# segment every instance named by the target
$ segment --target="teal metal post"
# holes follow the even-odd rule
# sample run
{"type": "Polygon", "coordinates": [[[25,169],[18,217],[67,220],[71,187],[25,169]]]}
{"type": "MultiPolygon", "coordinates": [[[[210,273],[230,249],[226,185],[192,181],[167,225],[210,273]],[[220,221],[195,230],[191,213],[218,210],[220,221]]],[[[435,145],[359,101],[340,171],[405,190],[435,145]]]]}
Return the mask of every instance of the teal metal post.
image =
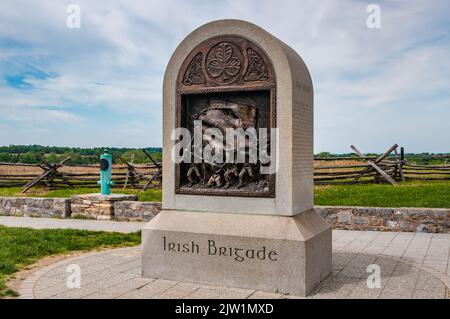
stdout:
{"type": "Polygon", "coordinates": [[[101,187],[101,194],[104,195],[110,195],[111,193],[111,187],[114,186],[114,182],[111,180],[112,170],[112,155],[107,153],[107,150],[104,150],[104,152],[100,157],[100,175],[101,179],[97,182],[101,187]]]}

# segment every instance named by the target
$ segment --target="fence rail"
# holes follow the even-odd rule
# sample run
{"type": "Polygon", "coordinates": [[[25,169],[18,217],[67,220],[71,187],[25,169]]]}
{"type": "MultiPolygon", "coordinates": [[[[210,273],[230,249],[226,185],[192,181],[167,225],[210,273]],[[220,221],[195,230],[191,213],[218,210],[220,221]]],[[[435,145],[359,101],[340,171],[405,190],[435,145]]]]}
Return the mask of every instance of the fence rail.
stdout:
{"type": "Polygon", "coordinates": [[[407,162],[403,166],[406,181],[407,180],[427,180],[431,181],[435,180],[437,181],[450,180],[450,165],[444,166],[446,165],[423,165],[411,164],[407,162]]]}
{"type": "MultiPolygon", "coordinates": [[[[8,163],[0,162],[0,166],[14,167],[9,172],[5,173],[5,169],[0,170],[0,187],[23,187],[22,192],[26,192],[31,188],[38,185],[47,187],[53,189],[64,187],[98,187],[100,165],[81,165],[73,166],[64,164],[71,158],[69,157],[56,164],[51,164],[42,159],[42,164],[8,163]],[[20,172],[20,169],[36,170],[36,175],[29,172],[20,172]]],[[[128,162],[122,159],[125,164],[117,165],[113,165],[112,174],[116,187],[145,189],[161,186],[162,169],[161,164],[156,162],[146,150],[143,151],[153,164],[138,165],[128,162]]]]}
{"type": "MultiPolygon", "coordinates": [[[[424,180],[435,181],[450,180],[450,165],[446,166],[417,165],[406,162],[402,162],[400,167],[396,164],[389,163],[385,163],[385,165],[379,165],[385,172],[397,181],[401,181],[400,169],[402,170],[404,180],[424,180]]],[[[352,184],[356,183],[352,179],[365,172],[363,171],[371,165],[368,164],[364,165],[348,165],[318,166],[314,168],[314,180],[315,184],[352,184]]],[[[357,181],[357,183],[380,183],[385,182],[380,177],[378,173],[372,172],[370,173],[365,173],[364,178],[357,181]]],[[[339,157],[334,160],[339,161],[339,157]]]]}
{"type": "MultiPolygon", "coordinates": [[[[413,180],[422,180],[435,181],[450,180],[450,165],[420,165],[408,162],[405,156],[404,148],[400,147],[400,154],[396,152],[399,145],[395,144],[382,155],[378,157],[370,156],[364,156],[354,145],[350,146],[359,157],[350,156],[344,157],[316,157],[314,171],[314,184],[343,184],[366,183],[383,183],[388,182],[396,186],[398,181],[413,180]],[[339,161],[344,160],[366,161],[366,163],[357,164],[353,163],[345,165],[320,165],[325,161],[339,161]]],[[[445,156],[432,156],[432,158],[448,158],[445,156]]]]}
{"type": "MultiPolygon", "coordinates": [[[[388,182],[394,185],[401,181],[410,180],[420,180],[437,181],[450,180],[450,165],[421,165],[409,162],[405,157],[403,148],[397,153],[397,147],[396,143],[381,156],[364,156],[354,145],[352,148],[358,156],[334,157],[314,157],[314,184],[319,185],[327,184],[384,183],[388,182]],[[339,161],[351,161],[340,166],[339,161]]],[[[0,187],[23,187],[24,192],[36,185],[44,186],[53,189],[65,187],[98,187],[100,165],[65,165],[67,158],[57,164],[49,164],[45,161],[41,164],[11,163],[0,162],[0,187]],[[1,169],[2,166],[13,167],[5,174],[6,169],[1,169]],[[31,168],[33,173],[28,172],[31,168]]],[[[125,164],[113,164],[112,177],[117,187],[143,189],[161,187],[162,169],[161,164],[153,160],[150,155],[146,153],[152,163],[137,165],[120,158],[125,164]]]]}
{"type": "MultiPolygon", "coordinates": [[[[100,165],[84,166],[71,166],[60,166],[56,174],[50,174],[47,178],[43,178],[34,185],[45,186],[52,189],[70,186],[67,181],[73,186],[94,187],[98,187],[97,182],[100,178],[100,165]],[[98,170],[98,173],[92,172],[83,172],[87,167],[98,170]],[[80,170],[80,173],[71,171],[80,170]],[[68,169],[72,172],[63,171],[68,169]]],[[[133,165],[135,172],[131,175],[128,167],[120,165],[113,165],[112,178],[114,180],[116,187],[124,187],[127,183],[126,187],[131,188],[144,188],[146,179],[152,178],[157,172],[159,167],[155,165],[133,165]],[[134,178],[136,173],[140,174],[139,178],[134,178]]],[[[35,180],[41,177],[42,173],[31,174],[29,173],[2,173],[0,176],[0,187],[22,187],[35,180]]],[[[36,164],[22,164],[0,163],[0,166],[11,166],[32,168],[41,169],[40,165],[36,164]]],[[[159,183],[156,179],[149,187],[159,187],[159,183]]]]}

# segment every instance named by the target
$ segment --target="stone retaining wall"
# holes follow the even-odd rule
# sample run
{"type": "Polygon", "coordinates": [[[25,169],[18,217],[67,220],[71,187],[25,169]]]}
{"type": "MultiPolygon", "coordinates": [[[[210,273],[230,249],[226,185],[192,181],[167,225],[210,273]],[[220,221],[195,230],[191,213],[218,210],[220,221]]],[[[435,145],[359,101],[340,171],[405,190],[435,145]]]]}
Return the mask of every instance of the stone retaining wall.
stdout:
{"type": "Polygon", "coordinates": [[[150,202],[128,201],[123,201],[114,203],[114,210],[115,220],[124,221],[149,221],[160,212],[161,208],[161,202],[150,202]]]}
{"type": "Polygon", "coordinates": [[[450,209],[422,208],[389,208],[367,207],[320,206],[316,206],[316,208],[324,219],[325,219],[337,229],[356,230],[392,231],[413,232],[448,233],[450,228],[450,209]]]}
{"type": "Polygon", "coordinates": [[[21,197],[0,197],[0,215],[7,216],[43,217],[47,217],[66,218],[71,216],[71,201],[67,198],[43,198],[21,197]]]}
{"type": "Polygon", "coordinates": [[[86,194],[84,195],[76,195],[71,198],[71,208],[73,217],[102,220],[110,220],[115,219],[115,205],[121,201],[137,201],[137,195],[117,194],[108,195],[96,194],[86,194]]]}
{"type": "MultiPolygon", "coordinates": [[[[325,219],[336,229],[385,231],[421,232],[450,233],[450,209],[424,208],[391,208],[339,206],[314,206],[321,216],[325,219]]],[[[43,198],[21,197],[0,197],[0,215],[13,216],[70,218],[73,210],[71,206],[78,210],[83,209],[86,202],[80,206],[75,199],[73,204],[69,198],[43,198]]],[[[150,221],[161,209],[161,202],[143,202],[128,200],[124,201],[112,201],[111,218],[120,221],[150,221]]]]}

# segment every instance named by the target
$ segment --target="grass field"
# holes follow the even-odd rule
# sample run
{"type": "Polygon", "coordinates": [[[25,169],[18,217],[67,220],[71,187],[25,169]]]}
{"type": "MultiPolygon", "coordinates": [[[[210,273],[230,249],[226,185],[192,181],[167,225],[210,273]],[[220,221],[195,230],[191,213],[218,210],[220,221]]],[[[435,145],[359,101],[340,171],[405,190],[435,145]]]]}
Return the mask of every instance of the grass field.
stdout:
{"type": "Polygon", "coordinates": [[[0,226],[0,297],[11,296],[16,296],[17,293],[9,289],[6,285],[5,281],[22,268],[35,262],[40,258],[51,255],[66,253],[72,251],[83,251],[109,247],[130,246],[140,244],[140,233],[127,234],[100,232],[77,230],[47,229],[39,230],[23,228],[12,228],[0,226]]]}
{"type": "MultiPolygon", "coordinates": [[[[450,181],[411,181],[401,183],[396,187],[386,184],[367,184],[345,185],[331,185],[315,186],[315,205],[343,206],[366,206],[389,207],[419,207],[450,208],[450,181]]],[[[21,188],[0,188],[0,196],[23,196],[46,197],[68,197],[79,194],[98,192],[98,189],[92,188],[83,188],[65,189],[49,191],[43,188],[35,187],[25,194],[21,194],[21,188]]],[[[137,194],[140,201],[161,201],[161,189],[149,189],[144,192],[139,190],[125,189],[113,189],[113,192],[131,194],[137,194]]]]}
{"type": "Polygon", "coordinates": [[[315,205],[344,206],[365,206],[388,207],[418,207],[441,208],[450,208],[450,181],[412,181],[401,183],[395,187],[385,184],[374,184],[319,186],[315,186],[315,205]]]}
{"type": "MultiPolygon", "coordinates": [[[[0,196],[34,197],[48,197],[46,198],[54,197],[59,198],[66,197],[70,197],[76,195],[95,193],[99,193],[99,189],[90,187],[86,188],[79,187],[73,188],[67,188],[56,190],[48,190],[42,187],[33,187],[27,192],[25,194],[21,193],[22,189],[21,187],[0,187],[0,196]]],[[[127,189],[117,188],[112,190],[113,193],[130,194],[136,194],[139,201],[161,201],[161,189],[148,189],[145,191],[134,189],[127,189]]]]}

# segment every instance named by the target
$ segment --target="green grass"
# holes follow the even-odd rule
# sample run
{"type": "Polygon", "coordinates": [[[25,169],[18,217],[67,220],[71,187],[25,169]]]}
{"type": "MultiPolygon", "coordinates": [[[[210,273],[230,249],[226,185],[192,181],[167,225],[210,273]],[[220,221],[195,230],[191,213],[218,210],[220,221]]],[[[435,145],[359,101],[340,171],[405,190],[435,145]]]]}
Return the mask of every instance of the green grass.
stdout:
{"type": "MultiPolygon", "coordinates": [[[[367,184],[345,185],[337,185],[315,186],[315,205],[340,206],[365,206],[388,207],[419,207],[450,208],[450,181],[412,181],[410,182],[402,182],[396,187],[386,184],[367,184]]],[[[44,188],[31,188],[26,194],[20,194],[21,188],[0,188],[0,196],[23,196],[50,197],[68,197],[79,194],[93,193],[99,190],[92,188],[69,188],[58,190],[48,191],[44,188]]],[[[128,189],[114,189],[112,192],[130,194],[136,194],[139,201],[161,201],[161,189],[149,189],[145,191],[128,189]]]]}
{"type": "Polygon", "coordinates": [[[22,188],[18,187],[0,187],[0,196],[20,196],[16,194],[19,193],[21,193],[20,192],[22,188]]]}
{"type": "Polygon", "coordinates": [[[11,296],[17,296],[17,293],[9,289],[6,285],[6,280],[22,268],[35,262],[40,258],[51,255],[66,253],[72,251],[81,251],[98,249],[108,247],[131,246],[140,244],[140,233],[125,234],[66,229],[44,229],[12,228],[0,226],[0,297],[11,296]]]}
{"type": "Polygon", "coordinates": [[[364,206],[387,207],[418,207],[441,208],[450,208],[450,181],[433,181],[429,182],[425,181],[414,181],[401,183],[396,187],[385,184],[338,185],[328,186],[315,186],[315,205],[338,206],[364,206]]]}
{"type": "MultiPolygon", "coordinates": [[[[38,197],[45,197],[49,198],[52,197],[59,198],[70,197],[76,195],[95,193],[99,192],[99,188],[84,188],[80,187],[72,188],[67,188],[56,190],[48,190],[42,187],[34,187],[24,194],[21,193],[22,189],[21,187],[0,187],[0,196],[15,196],[38,197]]],[[[125,189],[119,188],[117,189],[112,189],[112,193],[129,194],[133,194],[137,195],[139,201],[161,201],[161,189],[148,189],[145,191],[133,189],[125,189]]]]}

